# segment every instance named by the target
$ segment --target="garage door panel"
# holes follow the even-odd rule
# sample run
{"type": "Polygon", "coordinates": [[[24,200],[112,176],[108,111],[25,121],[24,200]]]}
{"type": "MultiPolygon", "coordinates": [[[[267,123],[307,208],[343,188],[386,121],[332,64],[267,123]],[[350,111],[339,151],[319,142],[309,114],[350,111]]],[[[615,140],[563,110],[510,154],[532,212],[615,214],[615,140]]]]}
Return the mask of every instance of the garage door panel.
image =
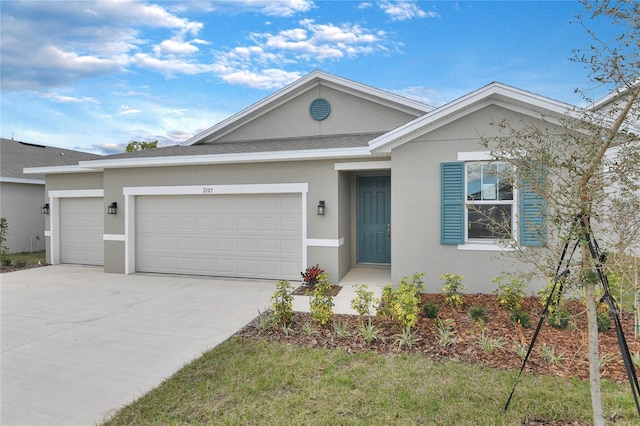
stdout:
{"type": "Polygon", "coordinates": [[[60,213],[60,263],[95,265],[104,265],[104,221],[103,210],[104,204],[102,198],[62,198],[59,203],[60,213]]]}
{"type": "Polygon", "coordinates": [[[298,279],[302,255],[301,214],[301,199],[299,194],[269,194],[265,195],[182,196],[145,196],[136,198],[136,224],[145,224],[136,228],[137,271],[157,272],[283,279],[298,279]],[[170,264],[166,257],[170,252],[174,258],[174,263],[170,264]],[[156,210],[160,205],[165,206],[163,210],[156,210]],[[192,259],[190,263],[181,259],[192,259]],[[167,226],[172,220],[175,225],[167,226]]]}

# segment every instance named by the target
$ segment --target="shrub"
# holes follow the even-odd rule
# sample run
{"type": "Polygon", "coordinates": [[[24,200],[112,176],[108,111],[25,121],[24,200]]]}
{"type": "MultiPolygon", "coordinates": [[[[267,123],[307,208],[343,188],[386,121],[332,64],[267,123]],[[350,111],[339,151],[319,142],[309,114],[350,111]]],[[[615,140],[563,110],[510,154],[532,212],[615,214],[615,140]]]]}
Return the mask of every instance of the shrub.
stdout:
{"type": "Polygon", "coordinates": [[[423,305],[423,313],[425,317],[433,319],[437,317],[440,308],[436,303],[429,301],[423,305]]]}
{"type": "Polygon", "coordinates": [[[597,315],[597,323],[598,331],[603,332],[605,332],[610,328],[611,324],[611,320],[610,316],[608,312],[598,312],[597,315]]]}
{"type": "Polygon", "coordinates": [[[399,284],[398,288],[394,289],[390,286],[383,287],[383,301],[386,305],[381,314],[389,315],[400,324],[403,329],[410,328],[414,326],[418,321],[419,308],[420,302],[420,293],[424,286],[422,279],[424,273],[417,273],[410,277],[404,277],[399,284]]]}
{"type": "Polygon", "coordinates": [[[8,249],[5,245],[9,231],[8,222],[3,216],[0,220],[0,263],[4,266],[11,266],[11,260],[8,256],[8,249]]]}
{"type": "Polygon", "coordinates": [[[547,321],[549,325],[555,328],[560,329],[565,329],[569,328],[570,322],[571,317],[568,310],[563,306],[557,306],[554,311],[550,313],[547,321]]]}
{"type": "Polygon", "coordinates": [[[513,310],[510,319],[513,324],[522,326],[524,328],[531,328],[530,315],[526,311],[520,310],[513,310]]]}
{"type": "Polygon", "coordinates": [[[540,303],[544,309],[547,304],[547,302],[550,298],[549,307],[549,312],[552,313],[555,309],[563,304],[564,298],[564,294],[559,292],[561,287],[558,285],[555,286],[555,291],[552,292],[555,284],[552,279],[548,284],[539,291],[538,290],[538,295],[540,298],[540,303]]]}
{"type": "Polygon", "coordinates": [[[22,268],[26,266],[27,264],[25,260],[21,259],[15,262],[16,267],[22,268]]]}
{"type": "Polygon", "coordinates": [[[443,274],[440,278],[444,283],[442,289],[445,296],[445,301],[450,305],[456,308],[462,306],[463,302],[463,298],[460,292],[467,288],[462,284],[463,276],[459,275],[449,274],[443,274]]]}
{"type": "Polygon", "coordinates": [[[309,267],[304,271],[306,272],[301,272],[301,274],[304,284],[308,286],[312,286],[316,284],[319,280],[319,276],[324,273],[324,270],[317,265],[309,267]]]}
{"type": "Polygon", "coordinates": [[[468,313],[474,322],[485,323],[487,319],[486,309],[482,307],[478,306],[474,306],[470,308],[468,313]]]}
{"type": "Polygon", "coordinates": [[[292,307],[293,303],[293,297],[292,292],[293,288],[288,280],[279,280],[276,285],[276,291],[271,298],[274,320],[276,324],[291,322],[293,309],[292,307]]]}
{"type": "Polygon", "coordinates": [[[368,290],[368,286],[365,284],[358,285],[353,285],[356,290],[356,297],[351,300],[351,308],[357,312],[360,316],[361,322],[365,315],[371,315],[371,311],[373,307],[379,303],[378,299],[374,297],[374,292],[368,290]]]}
{"type": "Polygon", "coordinates": [[[310,302],[310,308],[313,319],[320,325],[326,325],[333,316],[333,306],[334,306],[332,294],[332,285],[328,280],[328,274],[323,273],[318,276],[318,280],[315,285],[315,290],[311,293],[310,302]]]}
{"type": "Polygon", "coordinates": [[[520,278],[509,274],[509,275],[496,277],[493,281],[499,287],[493,292],[497,294],[499,305],[504,307],[510,311],[518,310],[522,309],[522,304],[527,286],[525,282],[520,278]]]}

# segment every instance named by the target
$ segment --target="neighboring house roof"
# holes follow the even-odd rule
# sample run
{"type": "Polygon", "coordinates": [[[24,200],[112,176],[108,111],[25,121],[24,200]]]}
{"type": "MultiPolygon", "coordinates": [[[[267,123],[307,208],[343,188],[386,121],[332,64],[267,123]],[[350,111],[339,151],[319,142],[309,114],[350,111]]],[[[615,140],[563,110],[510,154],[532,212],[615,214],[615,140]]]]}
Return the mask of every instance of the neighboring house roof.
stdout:
{"type": "Polygon", "coordinates": [[[44,166],[56,166],[77,165],[78,161],[96,159],[102,156],[84,152],[11,140],[2,138],[0,148],[0,182],[30,183],[33,184],[44,184],[45,174],[24,174],[24,168],[30,168],[44,166]]]}
{"type": "Polygon", "coordinates": [[[369,145],[372,152],[379,154],[388,153],[394,148],[451,122],[481,109],[489,105],[497,105],[529,117],[540,118],[557,123],[561,117],[578,117],[576,107],[500,83],[494,82],[442,106],[371,141],[369,145]]]}
{"type": "Polygon", "coordinates": [[[186,146],[209,143],[218,139],[251,121],[256,119],[290,100],[303,92],[320,85],[338,90],[391,108],[409,113],[417,117],[435,108],[416,101],[340,77],[319,70],[315,70],[309,74],[245,109],[182,143],[181,145],[186,146]]]}

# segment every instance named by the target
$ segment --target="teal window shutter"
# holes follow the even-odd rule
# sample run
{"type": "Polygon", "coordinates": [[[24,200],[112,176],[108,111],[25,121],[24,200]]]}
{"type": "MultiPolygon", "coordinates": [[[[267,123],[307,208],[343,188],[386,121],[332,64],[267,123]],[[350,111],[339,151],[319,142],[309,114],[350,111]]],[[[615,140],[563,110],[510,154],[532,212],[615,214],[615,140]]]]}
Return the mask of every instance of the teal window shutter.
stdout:
{"type": "Polygon", "coordinates": [[[464,173],[465,171],[464,162],[452,162],[448,163],[441,163],[441,244],[464,244],[465,233],[464,232],[464,216],[465,212],[464,193],[464,173]]]}
{"type": "Polygon", "coordinates": [[[527,182],[521,181],[519,187],[519,239],[520,245],[525,246],[540,247],[546,245],[546,237],[545,218],[546,204],[543,197],[536,193],[527,182]]]}

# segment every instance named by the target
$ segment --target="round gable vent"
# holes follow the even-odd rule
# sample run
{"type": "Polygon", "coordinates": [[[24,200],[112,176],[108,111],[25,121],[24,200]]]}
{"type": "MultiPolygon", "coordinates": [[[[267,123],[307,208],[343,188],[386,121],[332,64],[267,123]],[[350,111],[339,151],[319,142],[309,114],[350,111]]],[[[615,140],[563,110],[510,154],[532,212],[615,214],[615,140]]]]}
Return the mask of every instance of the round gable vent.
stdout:
{"type": "Polygon", "coordinates": [[[331,110],[331,106],[327,100],[323,98],[317,98],[311,102],[309,109],[310,115],[313,119],[317,121],[321,121],[325,119],[329,116],[331,110]]]}

